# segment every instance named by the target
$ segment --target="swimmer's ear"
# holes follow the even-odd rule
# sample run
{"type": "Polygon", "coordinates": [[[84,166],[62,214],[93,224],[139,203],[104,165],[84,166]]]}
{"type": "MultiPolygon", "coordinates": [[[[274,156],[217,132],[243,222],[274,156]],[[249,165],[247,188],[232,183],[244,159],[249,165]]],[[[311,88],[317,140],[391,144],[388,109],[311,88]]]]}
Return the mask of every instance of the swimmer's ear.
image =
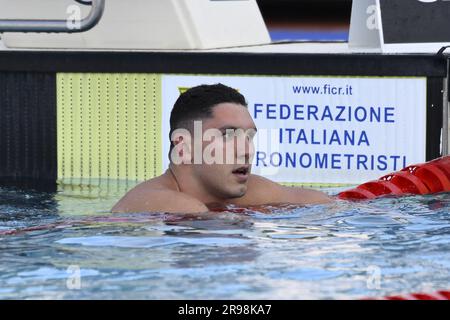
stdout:
{"type": "Polygon", "coordinates": [[[171,139],[174,146],[170,153],[170,159],[172,163],[177,164],[189,164],[192,162],[191,143],[191,139],[190,132],[185,129],[176,129],[172,134],[171,139]]]}

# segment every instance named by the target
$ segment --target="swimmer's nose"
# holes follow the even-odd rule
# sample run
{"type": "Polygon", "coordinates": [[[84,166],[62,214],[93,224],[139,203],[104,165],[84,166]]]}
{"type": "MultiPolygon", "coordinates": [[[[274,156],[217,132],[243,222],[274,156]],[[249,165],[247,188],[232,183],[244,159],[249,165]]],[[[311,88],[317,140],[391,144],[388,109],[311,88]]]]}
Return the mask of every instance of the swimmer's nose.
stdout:
{"type": "Polygon", "coordinates": [[[245,164],[251,164],[253,157],[255,153],[255,148],[253,140],[249,138],[245,138],[245,144],[240,148],[238,147],[237,153],[237,157],[240,164],[243,160],[245,164]]]}
{"type": "Polygon", "coordinates": [[[248,144],[249,144],[248,148],[248,152],[246,156],[249,157],[245,160],[247,160],[249,164],[251,164],[253,160],[253,158],[255,154],[255,146],[253,140],[249,140],[248,144]]]}

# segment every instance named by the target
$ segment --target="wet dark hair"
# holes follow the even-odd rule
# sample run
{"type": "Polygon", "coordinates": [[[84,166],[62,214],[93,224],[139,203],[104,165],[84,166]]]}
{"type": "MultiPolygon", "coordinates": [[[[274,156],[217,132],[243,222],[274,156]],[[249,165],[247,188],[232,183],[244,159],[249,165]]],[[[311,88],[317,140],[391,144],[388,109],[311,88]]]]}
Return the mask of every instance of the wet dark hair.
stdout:
{"type": "MultiPolygon", "coordinates": [[[[170,129],[169,138],[170,140],[174,130],[181,128],[189,129],[193,127],[193,121],[211,118],[214,106],[221,103],[233,103],[242,105],[247,107],[247,103],[244,96],[234,89],[219,83],[212,85],[202,85],[190,88],[185,92],[181,94],[175,103],[170,118],[170,129]]],[[[171,150],[173,147],[173,142],[171,141],[171,150]]]]}

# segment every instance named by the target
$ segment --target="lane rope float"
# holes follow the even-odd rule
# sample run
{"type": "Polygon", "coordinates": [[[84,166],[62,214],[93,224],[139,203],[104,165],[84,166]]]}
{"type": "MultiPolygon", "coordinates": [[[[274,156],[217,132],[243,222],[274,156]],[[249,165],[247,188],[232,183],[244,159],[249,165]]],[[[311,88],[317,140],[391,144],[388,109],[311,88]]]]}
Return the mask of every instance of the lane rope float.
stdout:
{"type": "Polygon", "coordinates": [[[425,163],[412,165],[401,170],[384,176],[374,181],[370,181],[360,185],[352,189],[344,191],[338,194],[338,198],[344,200],[364,200],[393,195],[395,196],[408,195],[421,195],[444,192],[450,192],[450,156],[446,156],[425,163]]]}

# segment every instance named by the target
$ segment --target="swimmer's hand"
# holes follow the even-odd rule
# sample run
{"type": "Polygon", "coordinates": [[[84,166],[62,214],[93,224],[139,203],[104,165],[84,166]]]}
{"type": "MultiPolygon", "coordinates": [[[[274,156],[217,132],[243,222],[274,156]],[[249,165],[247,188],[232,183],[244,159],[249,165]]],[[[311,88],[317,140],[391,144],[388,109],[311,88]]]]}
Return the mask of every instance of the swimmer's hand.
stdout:
{"type": "Polygon", "coordinates": [[[148,212],[182,213],[186,214],[197,213],[205,213],[209,211],[205,204],[198,200],[186,194],[180,192],[164,189],[153,189],[139,188],[139,186],[125,195],[111,210],[114,213],[148,212]]]}

